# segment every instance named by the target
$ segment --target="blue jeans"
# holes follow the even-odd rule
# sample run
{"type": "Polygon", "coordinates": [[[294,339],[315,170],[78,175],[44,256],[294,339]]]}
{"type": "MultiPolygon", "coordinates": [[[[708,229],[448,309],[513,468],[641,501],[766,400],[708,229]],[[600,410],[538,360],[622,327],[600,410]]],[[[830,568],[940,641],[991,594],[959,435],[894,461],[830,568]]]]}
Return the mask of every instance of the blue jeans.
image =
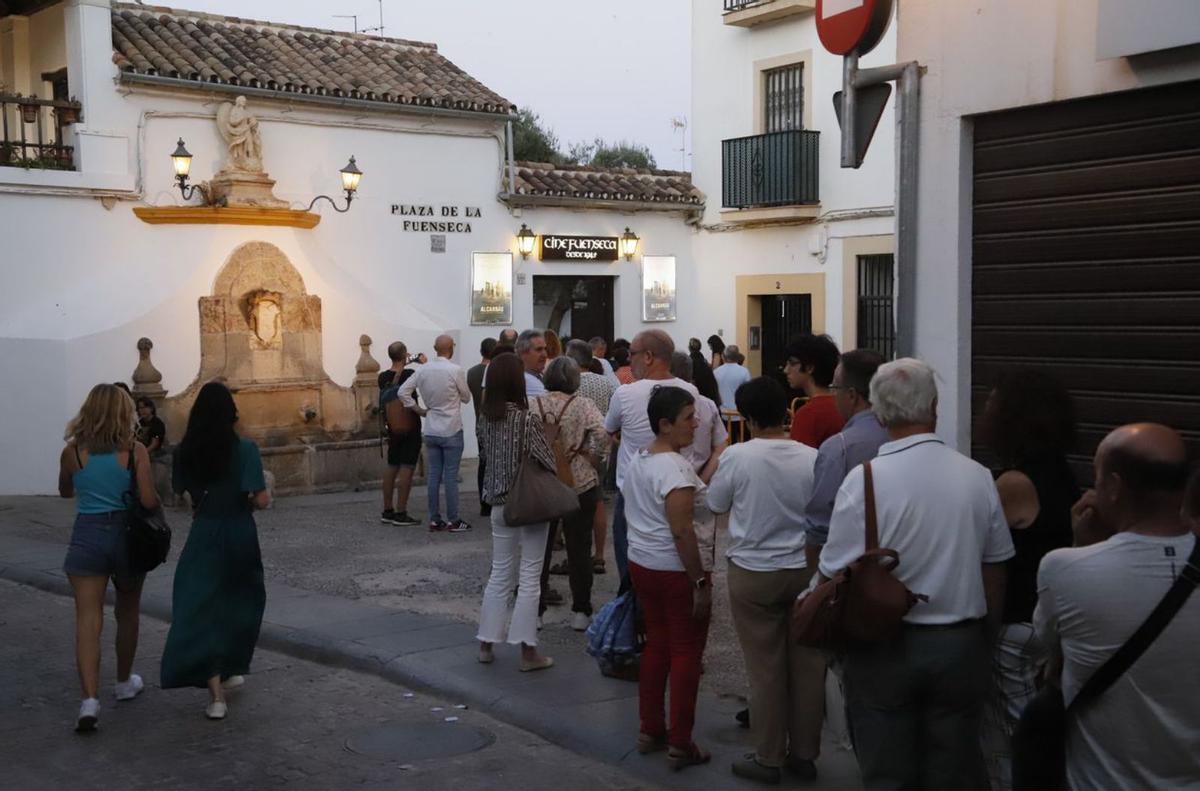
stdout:
{"type": "Polygon", "coordinates": [[[628,565],[628,528],[624,511],[624,501],[623,494],[618,493],[614,511],[612,531],[613,548],[618,570],[620,583],[618,596],[631,588],[631,580],[628,565]]]}
{"type": "Polygon", "coordinates": [[[464,448],[463,432],[461,430],[454,435],[447,437],[433,436],[426,434],[424,438],[427,456],[428,495],[430,516],[430,521],[440,521],[439,490],[444,479],[448,522],[458,521],[458,475],[464,448]]]}

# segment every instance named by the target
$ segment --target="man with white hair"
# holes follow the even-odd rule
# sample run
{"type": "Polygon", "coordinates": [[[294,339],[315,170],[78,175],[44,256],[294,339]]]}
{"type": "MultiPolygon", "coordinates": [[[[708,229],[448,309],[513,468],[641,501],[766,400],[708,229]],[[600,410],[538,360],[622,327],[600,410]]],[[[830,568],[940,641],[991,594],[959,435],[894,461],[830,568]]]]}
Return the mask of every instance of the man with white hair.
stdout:
{"type": "Polygon", "coordinates": [[[880,366],[869,386],[871,406],[891,439],[880,447],[875,459],[850,471],[837,494],[826,543],[820,555],[820,574],[828,579],[865,553],[865,466],[871,466],[880,547],[896,550],[901,559],[893,574],[913,592],[928,597],[909,612],[901,635],[894,640],[852,648],[844,656],[846,694],[855,746],[865,788],[987,788],[989,782],[980,745],[981,714],[990,683],[989,635],[1000,615],[1004,599],[1005,563],[1015,552],[993,479],[988,469],[946,446],[935,433],[937,398],[934,369],[917,359],[905,358],[880,366]]]}

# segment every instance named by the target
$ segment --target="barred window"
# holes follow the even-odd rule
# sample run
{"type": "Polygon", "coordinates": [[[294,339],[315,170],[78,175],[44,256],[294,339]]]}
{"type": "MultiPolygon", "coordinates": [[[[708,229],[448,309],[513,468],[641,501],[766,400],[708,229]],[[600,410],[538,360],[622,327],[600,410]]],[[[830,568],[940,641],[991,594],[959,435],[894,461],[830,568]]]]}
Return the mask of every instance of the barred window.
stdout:
{"type": "Polygon", "coordinates": [[[895,359],[894,290],[894,256],[890,254],[858,256],[858,289],[857,344],[858,348],[875,350],[887,360],[895,359]]]}
{"type": "Polygon", "coordinates": [[[803,64],[799,63],[762,72],[765,82],[765,133],[803,129],[803,64]]]}

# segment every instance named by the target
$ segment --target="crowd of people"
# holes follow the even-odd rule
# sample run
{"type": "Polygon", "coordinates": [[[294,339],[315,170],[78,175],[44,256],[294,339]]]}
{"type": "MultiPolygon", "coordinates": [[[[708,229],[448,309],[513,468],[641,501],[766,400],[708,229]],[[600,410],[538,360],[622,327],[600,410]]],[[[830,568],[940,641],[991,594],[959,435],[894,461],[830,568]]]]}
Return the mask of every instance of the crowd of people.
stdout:
{"type": "MultiPolygon", "coordinates": [[[[840,682],[864,785],[869,789],[1012,788],[1012,737],[1024,710],[1045,685],[1059,685],[1068,703],[1135,632],[1180,579],[1199,581],[1200,489],[1178,432],[1151,422],[1118,427],[1100,442],[1093,461],[1094,488],[1081,493],[1069,455],[1076,443],[1074,405],[1056,378],[1039,370],[1010,370],[992,384],[975,437],[994,463],[991,469],[948,446],[938,433],[938,376],[927,363],[911,358],[888,361],[866,348],[841,352],[827,335],[805,335],[787,346],[783,377],[751,375],[737,346],[691,338],[686,354],[661,330],[644,330],[629,340],[566,340],[549,331],[506,331],[481,343],[479,364],[464,372],[449,334],[436,339],[433,361],[411,357],[401,341],[388,347],[393,366],[378,377],[387,448],[382,521],[399,525],[421,524],[408,513],[409,490],[423,448],[427,470],[430,532],[466,532],[471,524],[459,514],[458,476],[464,446],[462,405],[472,403],[479,446],[479,508],[491,525],[492,561],[478,619],[478,661],[492,665],[498,641],[520,646],[520,672],[544,671],[555,663],[538,648],[542,614],[562,598],[549,583],[552,572],[568,577],[573,629],[586,631],[594,613],[593,575],[606,572],[606,487],[615,487],[610,537],[621,593],[635,596],[645,639],[639,662],[639,754],[663,753],[674,770],[711,760],[692,735],[714,595],[717,531],[727,529],[725,590],[749,685],[749,708],[738,716],[750,728],[754,750],[730,767],[738,777],[778,785],[787,771],[807,781],[817,776],[829,672],[840,682]],[[842,646],[836,654],[799,644],[790,636],[794,602],[806,592],[853,565],[870,547],[870,532],[900,559],[891,573],[919,598],[896,637],[842,646]],[[573,491],[579,507],[552,522],[508,524],[505,507],[527,465],[536,465],[573,491]],[[559,533],[567,556],[557,568],[550,563],[559,533]]],[[[162,685],[208,687],[210,718],[226,716],[226,693],[248,670],[265,600],[253,511],[269,503],[257,446],[236,435],[237,408],[227,387],[212,382],[201,389],[174,461],[174,488],[189,495],[196,515],[176,571],[173,620],[161,667],[162,685]]],[[[99,636],[107,580],[117,587],[117,699],[134,698],[144,685],[133,669],[141,578],[125,567],[123,516],[131,494],[146,508],[157,506],[145,437],[154,442],[152,415],[112,385],[97,385],[69,427],[61,460],[60,493],[78,498],[78,514],[64,568],[76,592],[78,668],[84,695],[77,728],[94,729],[98,718],[99,636]]],[[[1067,782],[1070,788],[1194,788],[1200,751],[1200,598],[1183,595],[1176,615],[1137,661],[1067,720],[1067,782]]]]}

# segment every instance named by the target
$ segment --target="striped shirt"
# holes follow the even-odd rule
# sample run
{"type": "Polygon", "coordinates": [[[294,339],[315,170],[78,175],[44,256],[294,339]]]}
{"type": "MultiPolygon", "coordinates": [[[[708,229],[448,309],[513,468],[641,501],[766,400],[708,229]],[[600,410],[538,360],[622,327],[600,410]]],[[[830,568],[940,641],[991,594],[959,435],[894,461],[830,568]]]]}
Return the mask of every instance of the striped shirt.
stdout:
{"type": "Polygon", "coordinates": [[[485,461],[485,471],[482,496],[485,502],[491,505],[502,505],[515,480],[524,454],[529,454],[551,472],[556,470],[555,459],[545,437],[541,421],[513,403],[508,403],[505,418],[497,421],[483,415],[479,433],[485,461]]]}

